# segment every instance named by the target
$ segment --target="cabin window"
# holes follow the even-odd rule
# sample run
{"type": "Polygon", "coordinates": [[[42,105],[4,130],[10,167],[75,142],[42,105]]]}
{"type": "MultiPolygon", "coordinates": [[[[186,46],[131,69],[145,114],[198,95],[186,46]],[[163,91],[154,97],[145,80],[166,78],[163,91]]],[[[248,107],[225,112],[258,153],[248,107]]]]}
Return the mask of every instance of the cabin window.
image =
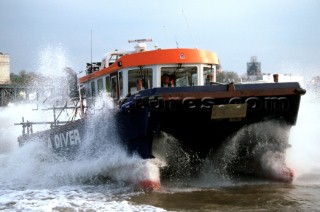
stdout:
{"type": "Polygon", "coordinates": [[[121,57],[124,55],[122,54],[111,54],[109,61],[109,66],[110,66],[121,57]]]}
{"type": "Polygon", "coordinates": [[[118,93],[117,84],[117,80],[116,76],[112,76],[111,79],[111,97],[115,99],[118,99],[118,93]]]}
{"type": "Polygon", "coordinates": [[[103,89],[103,79],[98,79],[97,82],[98,89],[98,93],[100,93],[103,89]]]}
{"type": "Polygon", "coordinates": [[[111,90],[110,81],[110,76],[106,76],[105,81],[106,79],[106,90],[109,94],[111,90]]]}
{"type": "Polygon", "coordinates": [[[185,67],[179,66],[175,67],[162,67],[161,70],[161,87],[174,87],[193,86],[197,86],[198,84],[198,78],[197,67],[195,66],[187,66],[185,67]]]}
{"type": "Polygon", "coordinates": [[[215,76],[214,78],[215,74],[214,67],[204,67],[203,69],[203,73],[204,85],[209,85],[213,82],[215,82],[215,76]]]}
{"type": "Polygon", "coordinates": [[[138,69],[128,70],[128,85],[129,91],[132,95],[133,94],[141,90],[148,89],[152,88],[152,69],[150,68],[142,68],[138,69]]]}
{"type": "Polygon", "coordinates": [[[93,80],[91,83],[91,93],[93,97],[96,96],[95,87],[95,83],[93,80]]]}
{"type": "Polygon", "coordinates": [[[119,81],[119,95],[122,96],[123,96],[123,73],[121,72],[120,71],[118,75],[119,81]]]}

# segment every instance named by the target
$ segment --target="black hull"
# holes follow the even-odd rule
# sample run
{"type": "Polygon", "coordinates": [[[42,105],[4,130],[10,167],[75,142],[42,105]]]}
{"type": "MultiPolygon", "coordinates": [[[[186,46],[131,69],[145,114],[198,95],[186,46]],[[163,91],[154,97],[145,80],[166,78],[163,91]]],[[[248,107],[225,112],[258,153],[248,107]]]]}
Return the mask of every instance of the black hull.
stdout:
{"type": "MultiPolygon", "coordinates": [[[[138,133],[135,137],[145,138],[144,144],[136,143],[132,146],[139,146],[138,152],[143,157],[147,158],[152,156],[149,140],[152,140],[153,133],[165,132],[173,136],[179,140],[185,148],[195,153],[204,158],[213,150],[219,148],[227,138],[233,135],[245,126],[266,121],[275,121],[281,123],[280,125],[289,128],[296,123],[300,102],[300,97],[305,91],[301,89],[298,83],[285,83],[277,84],[274,83],[262,84],[236,85],[236,92],[227,87],[231,85],[220,85],[182,88],[157,88],[150,90],[141,92],[137,95],[131,96],[122,106],[121,116],[126,117],[121,132],[138,133]],[[238,104],[246,104],[247,107],[245,116],[237,117],[223,117],[217,118],[213,117],[213,107],[217,105],[235,105],[238,104]]],[[[125,140],[130,140],[130,138],[125,138],[125,140]]]]}

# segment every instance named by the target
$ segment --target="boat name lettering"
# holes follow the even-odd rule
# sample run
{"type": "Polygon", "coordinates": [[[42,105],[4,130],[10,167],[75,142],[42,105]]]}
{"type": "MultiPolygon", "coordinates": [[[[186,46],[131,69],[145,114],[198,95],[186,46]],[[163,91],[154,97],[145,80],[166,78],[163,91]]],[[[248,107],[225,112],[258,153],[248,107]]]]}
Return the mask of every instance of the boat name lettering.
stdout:
{"type": "Polygon", "coordinates": [[[142,98],[137,98],[134,107],[137,109],[143,109],[147,107],[153,110],[175,110],[179,109],[196,110],[202,110],[211,111],[213,105],[230,104],[247,104],[247,111],[258,111],[262,110],[269,111],[289,111],[290,107],[290,103],[287,97],[235,97],[228,99],[223,99],[221,98],[217,99],[210,97],[205,97],[201,99],[198,99],[194,97],[187,97],[183,98],[177,97],[172,97],[165,101],[163,97],[140,97],[142,98]]]}
{"type": "Polygon", "coordinates": [[[62,148],[66,148],[72,146],[79,145],[81,142],[79,131],[78,129],[74,129],[66,132],[52,135],[48,140],[48,147],[54,149],[62,148]]]}

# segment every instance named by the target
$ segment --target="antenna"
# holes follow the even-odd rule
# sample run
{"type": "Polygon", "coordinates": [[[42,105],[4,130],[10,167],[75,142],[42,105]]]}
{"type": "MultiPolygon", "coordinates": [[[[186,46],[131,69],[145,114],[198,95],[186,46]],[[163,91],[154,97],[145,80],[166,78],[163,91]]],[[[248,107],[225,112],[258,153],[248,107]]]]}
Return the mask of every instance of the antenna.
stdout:
{"type": "Polygon", "coordinates": [[[129,43],[133,43],[135,42],[138,44],[134,47],[136,52],[146,51],[147,47],[146,43],[144,42],[151,42],[153,41],[152,38],[148,38],[144,39],[140,39],[128,40],[129,43]]]}
{"type": "Polygon", "coordinates": [[[140,39],[128,40],[128,43],[132,43],[137,42],[137,43],[152,42],[153,41],[152,38],[149,38],[145,39],[140,39]]]}
{"type": "Polygon", "coordinates": [[[178,49],[179,47],[178,41],[176,36],[175,35],[175,39],[176,43],[178,49]]]}
{"type": "Polygon", "coordinates": [[[191,35],[191,37],[196,48],[198,49],[197,45],[194,39],[193,34],[188,23],[188,21],[182,8],[182,12],[187,25],[189,32],[191,35]]]}
{"type": "Polygon", "coordinates": [[[91,67],[89,68],[92,70],[90,70],[92,74],[93,70],[92,57],[92,28],[91,30],[91,67]]]}

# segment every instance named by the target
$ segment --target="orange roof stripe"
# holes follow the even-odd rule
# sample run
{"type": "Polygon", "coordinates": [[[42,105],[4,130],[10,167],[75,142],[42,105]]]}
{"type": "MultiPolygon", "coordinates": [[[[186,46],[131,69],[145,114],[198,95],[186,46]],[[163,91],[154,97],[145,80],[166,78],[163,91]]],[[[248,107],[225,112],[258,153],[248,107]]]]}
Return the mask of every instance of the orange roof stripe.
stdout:
{"type": "Polygon", "coordinates": [[[121,58],[110,66],[101,70],[92,73],[81,78],[80,77],[80,82],[83,83],[87,81],[113,72],[123,68],[132,67],[136,67],[148,65],[163,64],[180,64],[178,63],[187,64],[194,63],[198,64],[202,63],[209,64],[220,64],[217,55],[213,52],[205,50],[193,49],[160,49],[158,50],[147,51],[134,53],[122,56],[121,58]],[[122,66],[118,66],[118,62],[122,62],[122,66]]]}

